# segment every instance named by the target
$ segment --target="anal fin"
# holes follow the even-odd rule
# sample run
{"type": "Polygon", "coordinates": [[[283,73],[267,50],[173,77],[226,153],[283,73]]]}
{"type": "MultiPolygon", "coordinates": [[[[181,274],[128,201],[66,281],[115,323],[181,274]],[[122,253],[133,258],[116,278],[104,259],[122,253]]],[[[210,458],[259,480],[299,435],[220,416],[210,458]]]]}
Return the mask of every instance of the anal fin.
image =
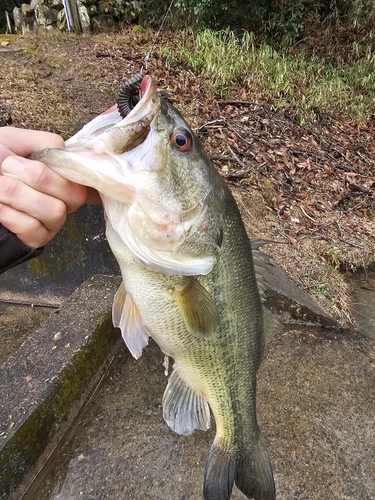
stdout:
{"type": "Polygon", "coordinates": [[[147,346],[150,335],[148,330],[144,325],[142,321],[137,307],[131,294],[124,289],[123,282],[117,291],[113,301],[112,312],[113,323],[115,327],[119,327],[123,338],[129,350],[135,359],[138,359],[142,354],[143,348],[147,346]]]}
{"type": "Polygon", "coordinates": [[[197,429],[208,430],[210,426],[210,410],[207,402],[202,396],[187,385],[182,379],[175,369],[169,378],[167,387],[164,394],[162,403],[163,407],[163,417],[170,428],[177,433],[181,435],[189,435],[197,429]]]}

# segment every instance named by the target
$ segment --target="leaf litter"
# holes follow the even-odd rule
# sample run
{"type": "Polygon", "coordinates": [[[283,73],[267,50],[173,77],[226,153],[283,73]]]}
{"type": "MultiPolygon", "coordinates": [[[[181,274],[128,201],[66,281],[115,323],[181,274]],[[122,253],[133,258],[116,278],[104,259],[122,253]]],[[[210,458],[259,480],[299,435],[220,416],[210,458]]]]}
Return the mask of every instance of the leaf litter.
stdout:
{"type": "MultiPolygon", "coordinates": [[[[343,323],[351,322],[350,303],[350,287],[344,275],[375,262],[375,119],[362,126],[338,116],[300,125],[290,111],[278,112],[269,102],[251,98],[260,92],[237,84],[226,99],[211,92],[208,78],[177,62],[168,65],[156,52],[149,58],[149,70],[161,91],[176,105],[200,138],[213,163],[229,184],[240,208],[249,236],[274,241],[262,249],[289,274],[292,280],[313,295],[332,314],[343,323]]],[[[6,52],[0,52],[2,71],[0,77],[0,124],[54,131],[67,138],[93,117],[112,105],[122,81],[140,70],[154,34],[148,31],[133,33],[130,27],[114,35],[33,35],[11,38],[6,52]]],[[[173,44],[173,34],[162,33],[159,43],[173,44]]]]}

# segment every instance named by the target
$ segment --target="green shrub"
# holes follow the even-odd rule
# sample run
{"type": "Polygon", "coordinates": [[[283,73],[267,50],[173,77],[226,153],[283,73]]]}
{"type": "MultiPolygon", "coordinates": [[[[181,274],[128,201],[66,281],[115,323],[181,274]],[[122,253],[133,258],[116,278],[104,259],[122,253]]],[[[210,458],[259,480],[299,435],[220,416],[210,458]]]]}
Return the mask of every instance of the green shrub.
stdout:
{"type": "Polygon", "coordinates": [[[233,29],[254,29],[256,25],[266,18],[270,10],[272,0],[253,0],[251,3],[246,0],[232,0],[228,1],[218,0],[176,0],[176,6],[188,21],[190,26],[195,27],[208,27],[214,29],[220,29],[229,27],[233,29]]]}

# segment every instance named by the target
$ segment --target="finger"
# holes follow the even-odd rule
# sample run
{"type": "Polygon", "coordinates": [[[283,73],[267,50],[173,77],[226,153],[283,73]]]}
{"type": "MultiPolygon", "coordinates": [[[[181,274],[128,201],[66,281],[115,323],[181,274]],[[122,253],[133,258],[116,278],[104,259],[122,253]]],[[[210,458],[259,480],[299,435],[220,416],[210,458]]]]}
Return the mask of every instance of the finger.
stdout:
{"type": "Polygon", "coordinates": [[[49,231],[41,222],[25,213],[18,211],[7,205],[0,203],[0,222],[5,227],[18,236],[19,239],[26,245],[33,249],[39,248],[45,245],[55,236],[56,232],[54,231],[49,231]]]}
{"type": "Polygon", "coordinates": [[[17,179],[35,190],[50,196],[60,199],[66,206],[67,213],[73,212],[85,202],[87,197],[87,191],[85,187],[67,180],[52,170],[41,162],[31,160],[19,157],[10,156],[3,162],[2,167],[3,175],[9,177],[13,177],[17,179]]]}
{"type": "Polygon", "coordinates": [[[56,232],[61,228],[65,221],[66,217],[66,205],[62,200],[35,190],[18,179],[5,176],[0,176],[0,202],[9,206],[19,212],[22,212],[41,222],[45,226],[48,231],[56,232]]]}
{"type": "Polygon", "coordinates": [[[47,148],[59,148],[64,147],[64,142],[61,137],[53,133],[37,131],[25,129],[20,129],[13,127],[2,127],[0,130],[0,165],[7,156],[14,155],[25,157],[29,156],[33,152],[47,148]]]}

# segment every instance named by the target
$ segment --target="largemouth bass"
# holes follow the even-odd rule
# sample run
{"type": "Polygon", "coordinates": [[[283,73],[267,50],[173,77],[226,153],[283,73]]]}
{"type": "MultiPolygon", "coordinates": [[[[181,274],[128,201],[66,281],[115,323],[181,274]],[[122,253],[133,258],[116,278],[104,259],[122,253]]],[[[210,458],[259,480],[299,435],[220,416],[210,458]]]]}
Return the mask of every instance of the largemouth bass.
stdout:
{"type": "Polygon", "coordinates": [[[48,149],[33,155],[64,177],[99,190],[105,213],[108,241],[121,269],[123,281],[114,299],[113,318],[133,356],[139,358],[151,335],[166,356],[173,358],[174,364],[163,398],[163,417],[172,430],[186,436],[196,429],[208,430],[212,411],[216,425],[216,436],[208,455],[204,475],[203,495],[205,500],[225,500],[230,498],[234,483],[249,498],[260,500],[275,500],[275,488],[270,460],[256,419],[256,374],[262,358],[264,343],[262,308],[252,258],[252,249],[237,207],[228,187],[210,162],[200,142],[177,110],[158,93],[154,82],[148,75],[143,78],[136,76],[126,82],[119,93],[118,104],[94,119],[67,142],[65,149],[48,149]],[[133,100],[139,89],[138,103],[133,100]]]}

